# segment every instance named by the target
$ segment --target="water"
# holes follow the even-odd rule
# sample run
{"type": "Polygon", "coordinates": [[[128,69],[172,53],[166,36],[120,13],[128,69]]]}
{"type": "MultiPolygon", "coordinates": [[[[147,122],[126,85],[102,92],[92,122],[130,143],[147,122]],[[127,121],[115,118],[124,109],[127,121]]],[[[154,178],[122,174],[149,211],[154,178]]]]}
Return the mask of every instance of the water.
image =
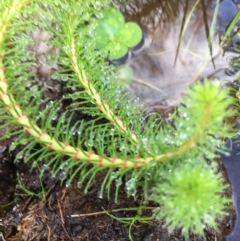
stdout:
{"type": "Polygon", "coordinates": [[[222,34],[224,29],[228,26],[230,18],[234,17],[238,10],[237,5],[230,0],[224,0],[219,7],[219,12],[216,24],[214,26],[214,33],[212,41],[212,54],[210,51],[206,35],[206,25],[209,31],[214,20],[214,12],[216,1],[205,1],[206,8],[203,12],[201,1],[169,1],[151,1],[153,0],[126,6],[125,14],[128,21],[135,21],[139,23],[144,31],[147,35],[145,44],[142,51],[138,53],[133,52],[131,60],[127,64],[133,70],[134,76],[132,83],[126,88],[133,96],[137,96],[142,103],[159,103],[164,100],[168,99],[168,105],[173,105],[179,103],[182,95],[185,91],[194,81],[208,77],[212,79],[217,78],[223,82],[228,81],[233,81],[237,75],[229,75],[226,70],[231,62],[232,57],[239,56],[235,53],[228,51],[224,54],[222,49],[219,45],[219,39],[222,34]],[[224,4],[230,4],[232,7],[230,11],[224,4]],[[166,6],[167,2],[171,5],[171,10],[166,6]],[[182,24],[185,17],[185,23],[183,27],[182,24]],[[185,5],[189,2],[188,9],[185,5]],[[232,10],[234,13],[230,14],[232,10]]]}

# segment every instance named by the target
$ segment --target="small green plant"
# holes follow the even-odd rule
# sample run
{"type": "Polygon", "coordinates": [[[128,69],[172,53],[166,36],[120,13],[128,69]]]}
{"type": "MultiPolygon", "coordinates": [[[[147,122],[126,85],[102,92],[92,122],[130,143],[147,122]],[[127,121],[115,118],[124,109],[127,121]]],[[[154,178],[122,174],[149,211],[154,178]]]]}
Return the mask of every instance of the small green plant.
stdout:
{"type": "MultiPolygon", "coordinates": [[[[95,16],[101,13],[106,14],[105,9],[110,7],[110,2],[90,0],[83,1],[67,0],[48,0],[41,2],[34,0],[1,0],[0,5],[0,121],[6,134],[1,139],[12,137],[16,145],[25,142],[17,157],[40,167],[44,163],[42,170],[51,169],[53,177],[61,175],[62,181],[69,183],[76,177],[79,186],[84,186],[86,193],[98,173],[105,170],[105,177],[101,183],[100,196],[107,195],[112,197],[111,186],[115,185],[115,196],[117,200],[119,188],[124,184],[128,196],[134,196],[141,187],[144,200],[151,200],[161,205],[154,212],[157,219],[164,218],[169,229],[182,228],[182,233],[187,237],[190,230],[202,236],[204,224],[216,229],[215,219],[224,213],[225,205],[228,200],[220,197],[226,186],[216,170],[215,165],[206,165],[205,157],[214,162],[216,151],[222,150],[223,138],[231,134],[231,128],[223,120],[233,114],[229,106],[232,102],[227,90],[221,89],[218,81],[196,83],[187,92],[178,109],[178,114],[172,116],[172,123],[161,122],[156,114],[146,118],[143,111],[123,91],[116,80],[114,69],[105,62],[107,55],[96,50],[96,39],[86,42],[86,36],[97,28],[95,16]],[[44,86],[39,86],[39,80],[32,69],[36,63],[35,56],[40,55],[37,51],[31,54],[27,51],[33,42],[30,36],[33,30],[44,29],[51,36],[45,41],[50,46],[54,46],[58,51],[49,55],[46,61],[62,66],[55,74],[65,86],[65,93],[56,100],[44,97],[44,86]],[[186,203],[191,207],[191,213],[186,212],[186,203]],[[172,208],[179,211],[173,214],[172,208]]],[[[105,37],[101,27],[99,35],[103,43],[99,48],[103,48],[109,39],[110,31],[105,37]]],[[[111,15],[107,20],[101,20],[101,26],[110,26],[111,15]]],[[[122,36],[116,29],[111,27],[111,31],[122,36]]],[[[125,32],[129,27],[124,28],[123,20],[119,20],[125,32]]],[[[122,19],[121,14],[114,12],[122,19]]],[[[126,44],[125,49],[132,46],[126,44]]]]}
{"type": "Polygon", "coordinates": [[[136,23],[130,22],[125,23],[124,17],[120,12],[113,8],[108,8],[103,11],[103,18],[98,20],[97,21],[97,26],[95,30],[93,35],[96,39],[96,48],[108,52],[109,50],[109,59],[119,59],[127,54],[129,48],[136,46],[140,41],[142,37],[142,32],[140,27],[136,23]]]}
{"type": "Polygon", "coordinates": [[[160,177],[161,183],[157,184],[153,191],[151,198],[152,200],[161,204],[162,205],[154,210],[154,214],[157,219],[165,219],[165,224],[171,232],[177,227],[182,229],[182,234],[187,238],[190,230],[194,233],[198,233],[199,235],[204,236],[203,227],[206,225],[218,231],[214,217],[221,216],[224,214],[222,207],[223,203],[230,202],[226,199],[222,200],[222,197],[217,195],[213,195],[212,191],[223,192],[227,185],[223,185],[220,174],[217,175],[208,165],[202,163],[198,163],[198,159],[196,156],[194,160],[190,160],[189,163],[182,165],[176,173],[176,171],[169,175],[169,168],[160,172],[160,177]]]}
{"type": "MultiPolygon", "coordinates": [[[[22,182],[19,173],[17,175],[18,184],[17,185],[18,190],[23,192],[24,193],[19,193],[16,195],[22,196],[26,195],[27,196],[33,197],[37,197],[43,200],[44,201],[46,201],[46,195],[45,191],[41,178],[40,174],[39,177],[40,189],[42,189],[38,192],[34,192],[26,188],[22,182]]],[[[38,167],[38,171],[40,171],[39,169],[38,167]]]]}
{"type": "Polygon", "coordinates": [[[136,215],[135,216],[125,217],[118,217],[110,213],[106,210],[104,210],[109,216],[128,226],[128,236],[131,241],[133,241],[134,240],[131,234],[131,231],[135,223],[148,223],[154,219],[151,217],[144,217],[142,214],[144,207],[142,206],[137,207],[139,208],[126,208],[115,210],[114,211],[114,212],[118,211],[119,212],[123,212],[123,211],[127,212],[131,212],[135,211],[136,213],[136,215]]]}

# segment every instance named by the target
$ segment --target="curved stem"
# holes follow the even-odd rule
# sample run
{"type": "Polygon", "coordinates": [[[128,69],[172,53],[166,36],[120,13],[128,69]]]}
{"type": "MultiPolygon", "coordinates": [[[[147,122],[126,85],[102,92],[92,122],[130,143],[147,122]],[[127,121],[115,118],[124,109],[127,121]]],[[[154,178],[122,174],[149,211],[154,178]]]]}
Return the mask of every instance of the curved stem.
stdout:
{"type": "MultiPolygon", "coordinates": [[[[160,163],[174,157],[177,157],[193,148],[200,139],[207,127],[207,123],[210,121],[211,109],[206,103],[206,113],[199,121],[204,124],[200,126],[202,128],[185,143],[174,151],[165,153],[158,155],[145,158],[132,158],[122,159],[115,156],[111,157],[97,155],[92,151],[84,151],[79,148],[75,148],[68,143],[64,143],[52,137],[45,131],[41,129],[32,121],[28,117],[21,108],[8,89],[8,82],[5,75],[4,65],[3,63],[4,53],[3,48],[8,26],[16,13],[22,9],[27,3],[34,2],[27,0],[14,0],[6,9],[2,9],[4,18],[0,23],[0,48],[0,98],[4,103],[9,114],[13,116],[16,122],[24,128],[27,133],[33,136],[35,140],[43,144],[51,151],[55,151],[61,154],[69,156],[74,160],[83,161],[97,165],[100,167],[119,167],[124,169],[133,168],[139,168],[147,165],[152,161],[158,162],[160,163]]],[[[106,118],[114,124],[122,134],[127,134],[130,138],[132,143],[138,145],[137,136],[128,129],[120,118],[115,116],[108,104],[103,102],[99,94],[92,84],[87,78],[84,70],[79,68],[78,60],[76,54],[76,48],[74,38],[72,38],[71,45],[71,63],[79,80],[83,85],[86,91],[95,101],[101,111],[105,114],[106,118]]]]}
{"type": "Polygon", "coordinates": [[[136,145],[139,145],[136,135],[128,129],[128,128],[124,123],[121,118],[116,116],[109,106],[108,103],[103,101],[102,98],[96,89],[86,75],[84,69],[78,67],[81,65],[79,64],[76,52],[76,46],[74,37],[72,35],[71,44],[71,55],[69,56],[73,69],[78,77],[79,81],[83,86],[87,94],[94,100],[97,107],[112,124],[113,126],[117,128],[119,132],[126,135],[127,132],[129,141],[136,145]]]}

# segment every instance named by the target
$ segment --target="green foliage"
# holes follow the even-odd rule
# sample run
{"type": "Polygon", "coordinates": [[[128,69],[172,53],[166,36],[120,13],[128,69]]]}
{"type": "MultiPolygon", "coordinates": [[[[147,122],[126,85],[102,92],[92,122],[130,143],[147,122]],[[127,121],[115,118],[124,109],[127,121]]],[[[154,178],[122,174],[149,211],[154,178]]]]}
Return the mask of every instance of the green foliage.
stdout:
{"type": "Polygon", "coordinates": [[[95,30],[93,35],[96,39],[96,49],[102,49],[110,53],[109,56],[110,59],[117,59],[122,57],[127,54],[129,48],[136,46],[140,41],[142,37],[142,33],[141,29],[137,24],[132,22],[124,23],[125,21],[123,16],[120,12],[113,8],[109,8],[103,11],[103,17],[104,18],[97,20],[97,26],[95,30]]]}
{"type": "MultiPolygon", "coordinates": [[[[235,16],[234,18],[229,25],[224,35],[221,40],[221,44],[222,46],[231,44],[231,43],[236,36],[237,38],[238,32],[237,30],[236,34],[232,34],[232,33],[234,29],[234,28],[239,20],[240,16],[240,12],[238,12],[235,16]]],[[[236,51],[239,51],[239,49],[236,49],[236,51]]],[[[233,46],[236,47],[238,46],[233,46]]]]}
{"type": "Polygon", "coordinates": [[[194,233],[204,236],[203,227],[207,226],[211,228],[217,229],[216,223],[214,218],[223,215],[224,213],[225,204],[231,200],[222,197],[218,194],[223,192],[226,187],[223,183],[222,177],[214,172],[210,167],[202,162],[199,162],[197,156],[195,159],[183,164],[180,164],[177,168],[169,165],[169,167],[160,173],[160,183],[153,190],[153,194],[151,198],[153,200],[160,203],[160,207],[155,209],[154,214],[157,219],[165,219],[165,224],[172,232],[176,227],[181,228],[182,234],[187,237],[190,229],[194,233]]]}
{"type": "Polygon", "coordinates": [[[202,236],[202,224],[216,228],[215,218],[223,214],[224,205],[227,200],[219,198],[225,187],[225,185],[213,166],[206,166],[205,157],[214,162],[217,150],[222,152],[223,146],[222,138],[231,135],[231,128],[222,120],[234,114],[228,107],[232,102],[227,90],[222,90],[217,81],[200,83],[194,84],[184,97],[176,115],[172,116],[172,123],[161,122],[156,114],[146,118],[143,112],[123,90],[115,80],[115,70],[104,62],[107,56],[95,50],[96,38],[86,42],[86,36],[96,29],[95,17],[104,12],[109,5],[109,1],[88,0],[84,1],[66,0],[45,1],[41,3],[34,0],[9,0],[0,2],[0,112],[0,120],[6,135],[0,139],[14,138],[15,145],[22,145],[17,158],[22,158],[34,166],[42,167],[40,177],[46,169],[51,169],[53,177],[61,177],[62,181],[68,184],[76,177],[79,184],[84,186],[86,192],[99,172],[104,171],[105,176],[101,185],[100,196],[106,195],[110,197],[111,185],[115,186],[115,196],[117,200],[119,188],[124,185],[129,196],[136,194],[141,187],[144,200],[152,199],[161,205],[156,211],[157,216],[165,219],[170,230],[181,227],[185,236],[191,230],[202,236]],[[53,74],[62,82],[64,94],[58,98],[46,98],[44,86],[32,70],[37,61],[36,56],[42,55],[37,50],[27,51],[34,44],[30,34],[40,29],[49,33],[49,38],[45,39],[46,44],[58,50],[47,55],[45,61],[50,64],[57,64],[60,68],[53,74]],[[194,212],[188,214],[185,219],[185,203],[190,203],[194,212]],[[174,214],[168,208],[174,204],[180,211],[174,214]],[[197,200],[204,198],[201,205],[197,200]],[[196,187],[190,183],[196,183],[196,187]],[[214,210],[210,206],[215,205],[214,210]]]}

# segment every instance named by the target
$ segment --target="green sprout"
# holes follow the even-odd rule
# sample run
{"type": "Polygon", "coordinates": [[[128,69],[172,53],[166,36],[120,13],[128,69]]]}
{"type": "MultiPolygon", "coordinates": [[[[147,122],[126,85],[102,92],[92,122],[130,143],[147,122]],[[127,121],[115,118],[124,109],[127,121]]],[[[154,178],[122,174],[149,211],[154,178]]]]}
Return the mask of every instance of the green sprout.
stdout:
{"type": "Polygon", "coordinates": [[[160,206],[154,210],[154,215],[156,219],[164,219],[169,231],[173,231],[175,228],[179,228],[184,236],[188,238],[189,231],[203,237],[204,233],[203,231],[206,226],[217,230],[217,227],[215,218],[224,215],[225,205],[230,202],[230,199],[224,198],[218,194],[223,194],[224,190],[227,186],[224,182],[220,174],[216,174],[209,166],[202,163],[197,163],[195,159],[195,162],[181,164],[181,168],[170,166],[166,170],[161,172],[160,183],[153,189],[153,193],[151,199],[160,204],[160,206]],[[171,170],[171,174],[170,176],[169,170],[171,170]]]}
{"type": "Polygon", "coordinates": [[[109,59],[118,59],[126,55],[128,51],[128,49],[133,47],[137,45],[141,40],[142,36],[142,32],[140,27],[136,23],[130,22],[125,23],[124,17],[120,12],[113,8],[109,8],[103,11],[103,18],[98,20],[98,23],[95,32],[94,36],[96,37],[96,48],[100,50],[109,51],[109,59]]]}
{"type": "MultiPolygon", "coordinates": [[[[144,217],[142,213],[144,209],[148,209],[147,207],[145,208],[144,206],[140,206],[136,208],[132,207],[133,208],[126,208],[113,210],[110,212],[130,212],[135,211],[136,213],[136,215],[135,216],[121,217],[116,216],[112,214],[103,208],[103,209],[107,215],[116,220],[128,226],[128,236],[130,240],[130,241],[134,241],[134,240],[131,233],[133,227],[135,223],[140,223],[145,224],[143,223],[148,223],[154,219],[151,217],[145,216],[144,217]]],[[[150,207],[149,209],[151,209],[150,207]]]]}

